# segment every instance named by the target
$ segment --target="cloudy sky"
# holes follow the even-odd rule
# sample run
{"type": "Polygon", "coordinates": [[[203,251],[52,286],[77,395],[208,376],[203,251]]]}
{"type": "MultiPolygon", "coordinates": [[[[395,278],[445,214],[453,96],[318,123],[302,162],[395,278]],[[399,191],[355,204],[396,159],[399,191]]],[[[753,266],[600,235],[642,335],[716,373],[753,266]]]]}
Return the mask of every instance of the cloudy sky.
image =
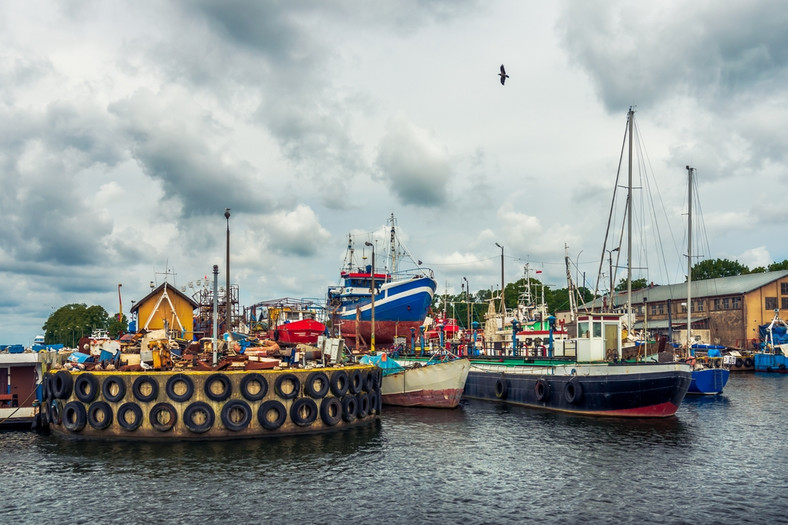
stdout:
{"type": "Polygon", "coordinates": [[[124,311],[165,276],[180,287],[207,276],[218,263],[224,283],[226,208],[230,208],[232,281],[240,285],[242,305],[280,297],[323,297],[328,286],[337,283],[348,233],[369,232],[383,243],[385,221],[393,212],[408,249],[434,271],[441,292],[458,293],[465,276],[472,290],[500,288],[500,244],[504,246],[506,281],[520,279],[526,263],[554,287],[565,287],[564,245],[579,275],[597,276],[629,106],[635,106],[646,166],[658,185],[660,208],[675,223],[664,258],[667,276],[639,265],[636,273],[658,283],[684,281],[681,222],[686,220],[686,165],[695,166],[708,258],[732,258],[751,267],[787,259],[785,187],[788,146],[788,11],[780,1],[492,1],[255,1],[127,2],[36,0],[0,2],[0,343],[30,343],[54,308],[70,303],[102,304],[110,313],[118,312],[117,285],[122,282],[124,311]],[[510,76],[503,87],[496,73],[503,62],[510,76]]]}

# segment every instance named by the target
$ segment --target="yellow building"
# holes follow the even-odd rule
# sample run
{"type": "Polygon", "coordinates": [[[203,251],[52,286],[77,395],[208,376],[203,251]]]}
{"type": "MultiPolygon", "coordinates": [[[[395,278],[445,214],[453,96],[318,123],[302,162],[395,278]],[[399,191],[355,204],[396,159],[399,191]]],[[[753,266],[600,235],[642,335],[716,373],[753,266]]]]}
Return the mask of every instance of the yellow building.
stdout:
{"type": "Polygon", "coordinates": [[[162,329],[166,330],[170,336],[192,339],[193,333],[194,310],[199,306],[195,301],[173,286],[165,282],[135,304],[131,309],[131,314],[136,314],[138,331],[150,331],[162,329]]]}

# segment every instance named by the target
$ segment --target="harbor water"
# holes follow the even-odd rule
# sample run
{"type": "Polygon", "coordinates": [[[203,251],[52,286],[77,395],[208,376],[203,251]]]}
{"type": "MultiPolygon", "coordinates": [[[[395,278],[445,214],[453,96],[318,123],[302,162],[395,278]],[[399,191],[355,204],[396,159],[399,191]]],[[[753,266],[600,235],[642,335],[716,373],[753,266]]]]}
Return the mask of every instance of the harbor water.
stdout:
{"type": "Polygon", "coordinates": [[[334,434],[228,442],[159,444],[82,442],[18,431],[0,433],[0,466],[4,489],[0,502],[0,523],[197,523],[202,524],[417,523],[675,523],[700,524],[788,523],[788,449],[785,436],[787,375],[733,373],[722,396],[686,398],[675,417],[650,420],[599,419],[465,400],[457,410],[385,408],[378,424],[334,434]]]}

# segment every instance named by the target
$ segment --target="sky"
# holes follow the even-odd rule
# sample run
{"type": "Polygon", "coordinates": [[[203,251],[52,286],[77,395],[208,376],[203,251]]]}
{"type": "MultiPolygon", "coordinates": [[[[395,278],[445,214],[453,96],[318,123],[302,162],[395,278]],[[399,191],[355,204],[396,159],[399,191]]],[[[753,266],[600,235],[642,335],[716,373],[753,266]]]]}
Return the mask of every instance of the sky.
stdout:
{"type": "Polygon", "coordinates": [[[552,288],[566,287],[565,251],[574,279],[592,281],[609,266],[603,245],[629,107],[633,107],[646,171],[658,182],[660,210],[674,224],[672,248],[657,258],[668,270],[657,275],[655,262],[634,265],[633,275],[661,284],[684,282],[686,258],[680,248],[687,205],[687,164],[696,168],[696,195],[701,204],[706,258],[728,258],[753,268],[788,259],[784,228],[788,211],[781,198],[788,160],[788,12],[781,1],[486,1],[455,0],[343,1],[11,1],[0,2],[0,343],[31,343],[52,311],[69,303],[99,304],[112,314],[119,310],[118,283],[122,285],[122,312],[165,279],[188,293],[218,265],[223,285],[229,207],[231,281],[239,286],[241,306],[282,297],[324,297],[327,288],[338,283],[349,232],[385,244],[387,218],[394,213],[400,236],[411,253],[435,273],[439,293],[459,294],[466,278],[472,291],[500,289],[502,246],[506,282],[523,278],[525,264],[552,288]],[[510,77],[501,86],[498,73],[502,63],[510,77]]]}

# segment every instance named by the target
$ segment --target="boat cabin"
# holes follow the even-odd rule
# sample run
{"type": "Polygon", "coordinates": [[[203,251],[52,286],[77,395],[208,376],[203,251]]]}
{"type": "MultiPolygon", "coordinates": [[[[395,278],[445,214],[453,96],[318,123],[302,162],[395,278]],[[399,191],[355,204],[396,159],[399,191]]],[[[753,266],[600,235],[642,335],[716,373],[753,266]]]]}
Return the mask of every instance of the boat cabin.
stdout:
{"type": "Polygon", "coordinates": [[[576,358],[578,362],[594,362],[620,359],[622,354],[621,345],[621,315],[613,313],[602,313],[598,314],[579,314],[577,321],[577,333],[576,358]]]}

